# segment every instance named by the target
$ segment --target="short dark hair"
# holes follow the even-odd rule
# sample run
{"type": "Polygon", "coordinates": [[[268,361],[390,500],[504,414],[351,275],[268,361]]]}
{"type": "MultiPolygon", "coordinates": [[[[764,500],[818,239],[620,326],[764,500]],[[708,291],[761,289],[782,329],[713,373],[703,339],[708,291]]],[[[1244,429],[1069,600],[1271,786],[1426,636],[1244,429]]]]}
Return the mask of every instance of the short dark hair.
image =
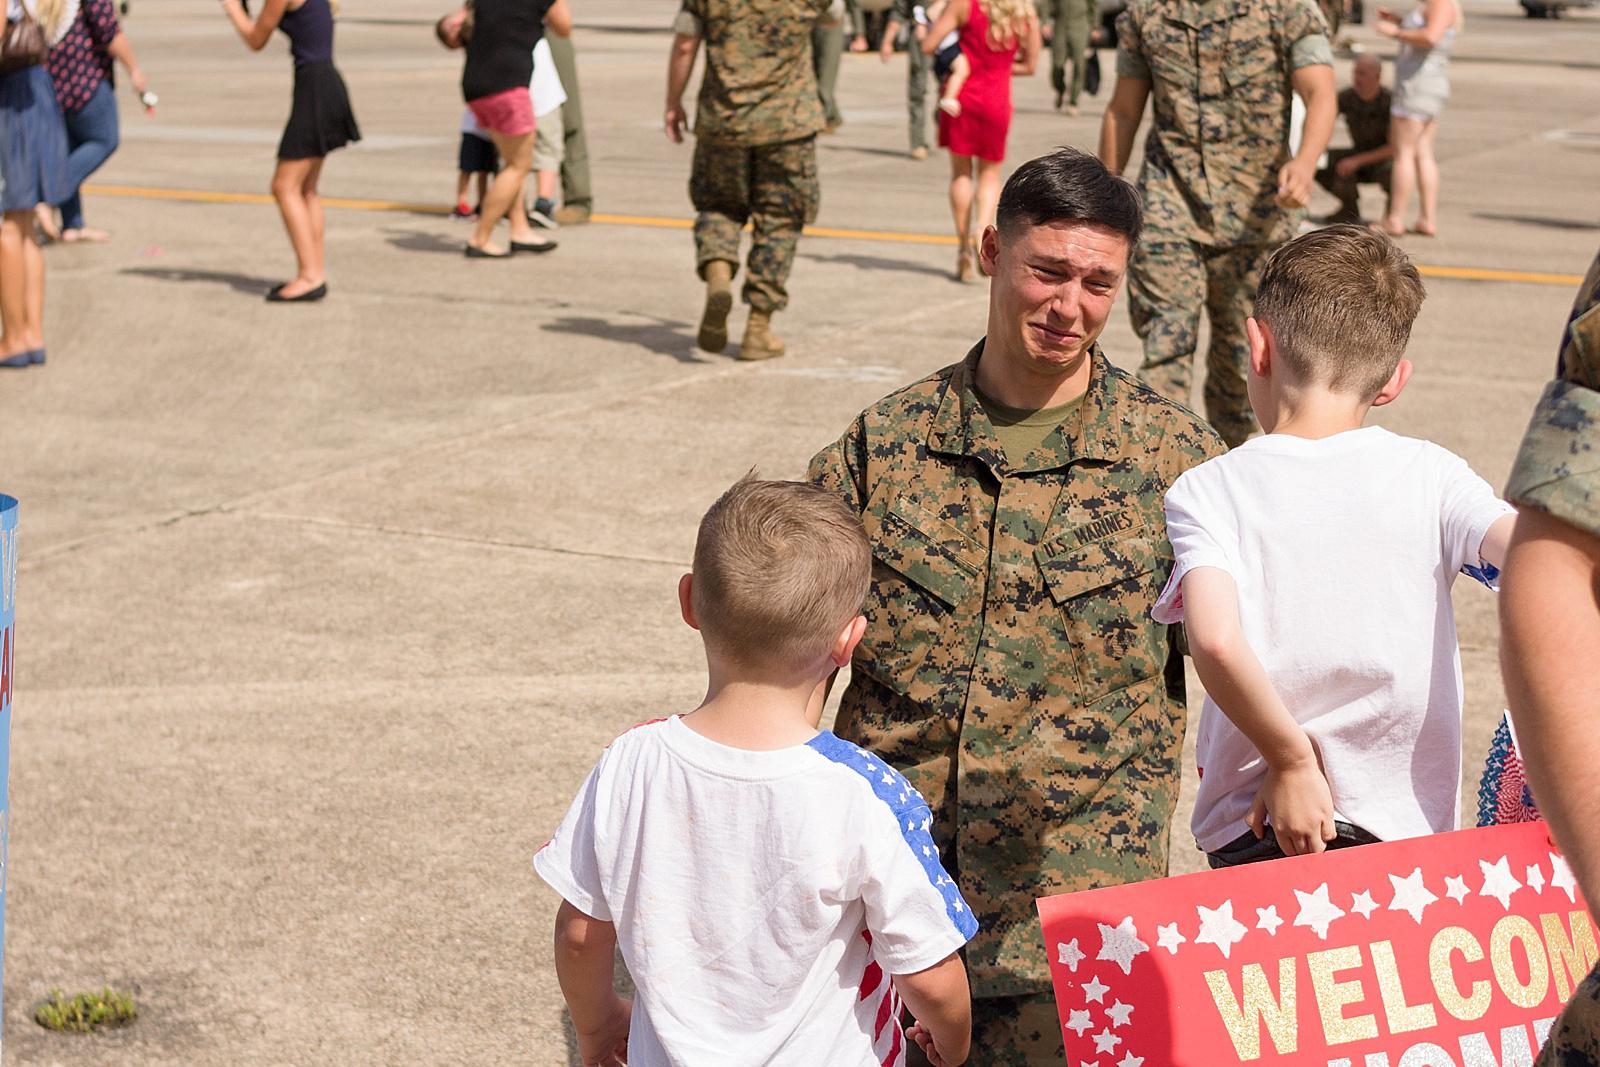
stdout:
{"type": "Polygon", "coordinates": [[[996,217],[997,230],[1004,236],[1013,236],[1023,227],[1066,221],[1078,221],[1102,225],[1126,237],[1130,247],[1136,243],[1142,230],[1143,214],[1139,194],[1131,183],[1112,173],[1097,157],[1079,149],[1066,146],[1022,164],[1012,175],[1001,192],[996,217]]]}
{"type": "Polygon", "coordinates": [[[1419,272],[1395,242],[1361,225],[1339,224],[1298,236],[1275,251],[1262,268],[1253,315],[1269,327],[1281,357],[1303,380],[1370,400],[1384,387],[1404,354],[1413,324],[1426,294],[1419,272]]]}

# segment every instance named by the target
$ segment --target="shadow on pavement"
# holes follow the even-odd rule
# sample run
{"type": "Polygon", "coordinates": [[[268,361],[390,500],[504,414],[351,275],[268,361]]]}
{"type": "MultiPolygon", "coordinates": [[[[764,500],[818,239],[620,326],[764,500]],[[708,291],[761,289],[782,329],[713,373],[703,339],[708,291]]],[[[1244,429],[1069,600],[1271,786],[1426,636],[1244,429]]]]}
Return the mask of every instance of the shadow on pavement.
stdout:
{"type": "Polygon", "coordinates": [[[948,279],[952,277],[951,271],[915,262],[890,258],[855,254],[843,254],[826,256],[802,252],[799,257],[821,263],[855,266],[862,270],[889,270],[930,275],[941,278],[948,279]]]}
{"type": "Polygon", "coordinates": [[[385,233],[390,235],[385,238],[392,246],[407,251],[438,253],[448,253],[461,257],[465,243],[465,236],[443,236],[432,232],[410,230],[400,231],[386,229],[385,233]]]}
{"type": "Polygon", "coordinates": [[[238,292],[263,296],[279,282],[230,272],[173,268],[131,267],[120,270],[120,274],[146,277],[164,281],[214,283],[224,284],[238,292]]]}
{"type": "Polygon", "coordinates": [[[711,362],[697,347],[692,325],[663,318],[635,325],[617,323],[594,317],[570,316],[542,325],[541,330],[592,337],[638,346],[687,364],[711,362]]]}
{"type": "Polygon", "coordinates": [[[1580,219],[1568,219],[1540,216],[1494,213],[1474,212],[1473,217],[1481,219],[1510,222],[1555,229],[1582,231],[1600,231],[1600,224],[1580,219]]]}

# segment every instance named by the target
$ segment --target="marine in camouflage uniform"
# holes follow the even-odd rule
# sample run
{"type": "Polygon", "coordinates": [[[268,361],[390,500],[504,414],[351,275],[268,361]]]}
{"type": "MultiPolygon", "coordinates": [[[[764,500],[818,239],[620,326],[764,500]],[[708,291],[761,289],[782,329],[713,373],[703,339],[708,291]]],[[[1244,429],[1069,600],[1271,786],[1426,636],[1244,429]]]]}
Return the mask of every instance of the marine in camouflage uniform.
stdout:
{"type": "Polygon", "coordinates": [[[1070,421],[1055,429],[1021,463],[1009,461],[974,386],[985,342],[979,342],[964,360],[878,402],[811,462],[809,478],[841,495],[862,516],[875,552],[865,637],[856,653],[835,731],[887,759],[921,791],[935,814],[934,837],[981,925],[965,952],[975,1000],[973,1065],[1060,1063],[1065,1058],[1034,901],[1039,896],[1158,877],[1167,874],[1167,831],[1176,800],[1185,716],[1184,679],[1177,630],[1153,623],[1149,613],[1173,566],[1162,507],[1164,492],[1182,472],[1223,450],[1210,428],[1111,365],[1096,345],[1087,390],[1070,421]]]}
{"type": "MultiPolygon", "coordinates": [[[[1129,266],[1130,319],[1145,348],[1140,377],[1167,397],[1188,405],[1201,308],[1206,310],[1210,327],[1204,400],[1207,417],[1229,445],[1241,444],[1257,427],[1245,389],[1248,346],[1244,323],[1251,313],[1261,266],[1272,249],[1295,234],[1304,211],[1280,208],[1276,202],[1280,170],[1288,162],[1292,75],[1309,66],[1327,66],[1327,132],[1331,132],[1333,113],[1332,53],[1322,16],[1311,0],[1133,0],[1118,21],[1118,96],[1131,81],[1142,113],[1144,97],[1151,98],[1152,119],[1139,184],[1146,211],[1146,230],[1129,266]]],[[[1315,160],[1326,146],[1326,132],[1316,137],[1308,120],[1299,157],[1315,160]]],[[[1104,131],[1101,158],[1116,170],[1122,161],[1108,158],[1104,131]]]]}
{"type": "MultiPolygon", "coordinates": [[[[704,280],[709,263],[726,263],[737,273],[741,232],[747,220],[753,229],[742,300],[764,318],[788,305],[786,283],[803,226],[814,220],[820,199],[814,137],[824,124],[811,65],[811,32],[818,22],[837,21],[841,3],[828,0],[684,0],[673,27],[679,41],[704,42],[707,60],[699,94],[694,130],[696,140],[689,190],[697,215],[694,229],[697,270],[704,280]]],[[[669,71],[668,116],[675,108],[669,71]]]]}
{"type": "Polygon", "coordinates": [[[1061,108],[1064,99],[1074,115],[1084,87],[1086,66],[1089,55],[1090,30],[1100,22],[1099,0],[1046,0],[1041,6],[1041,17],[1051,21],[1051,82],[1056,94],[1056,107],[1061,108]],[[1069,61],[1072,67],[1070,81],[1065,71],[1069,61]]]}
{"type": "Polygon", "coordinates": [[[910,148],[914,158],[925,158],[929,147],[927,115],[927,96],[929,76],[933,61],[920,50],[915,12],[924,5],[913,0],[894,0],[881,46],[885,60],[892,56],[893,40],[902,26],[907,28],[907,102],[910,148]]]}
{"type": "MultiPolygon", "coordinates": [[[[1545,388],[1524,438],[1506,492],[1506,498],[1521,507],[1537,509],[1600,539],[1600,259],[1597,255],[1580,290],[1558,362],[1556,378],[1545,388]]],[[[1600,1062],[1600,969],[1598,965],[1580,985],[1556,1022],[1536,1067],[1591,1067],[1600,1062]]],[[[1590,849],[1600,847],[1600,833],[1594,830],[1592,810],[1587,814],[1590,849]]]]}

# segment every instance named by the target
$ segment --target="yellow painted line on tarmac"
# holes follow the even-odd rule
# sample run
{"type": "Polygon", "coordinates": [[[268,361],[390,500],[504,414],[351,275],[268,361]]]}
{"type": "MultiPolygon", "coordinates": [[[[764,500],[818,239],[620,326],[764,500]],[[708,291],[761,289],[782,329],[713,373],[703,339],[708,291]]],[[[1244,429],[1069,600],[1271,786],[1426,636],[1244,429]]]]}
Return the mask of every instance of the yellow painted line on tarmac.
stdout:
{"type": "MultiPolygon", "coordinates": [[[[274,199],[267,194],[89,184],[83,189],[92,194],[139,199],[216,203],[272,204],[274,199]]],[[[1577,286],[1584,278],[1577,274],[1418,265],[1418,271],[1424,276],[1465,280],[1513,282],[1567,286],[1577,286]]],[[[919,244],[956,245],[955,236],[825,227],[808,227],[804,232],[809,236],[919,244]]],[[[381,200],[324,197],[322,202],[328,207],[362,210],[448,215],[448,207],[381,200]]],[[[599,224],[681,229],[691,228],[694,220],[682,218],[596,213],[591,216],[591,222],[599,224]]]]}

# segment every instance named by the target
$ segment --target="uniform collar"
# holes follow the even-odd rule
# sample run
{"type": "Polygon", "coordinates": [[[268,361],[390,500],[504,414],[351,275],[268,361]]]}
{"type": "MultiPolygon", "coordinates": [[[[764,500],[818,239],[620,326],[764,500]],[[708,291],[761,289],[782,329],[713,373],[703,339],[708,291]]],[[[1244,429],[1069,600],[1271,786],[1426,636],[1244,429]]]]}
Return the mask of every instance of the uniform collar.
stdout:
{"type": "Polygon", "coordinates": [[[1113,390],[1115,373],[1097,343],[1090,349],[1091,375],[1082,402],[1073,417],[1078,425],[1077,433],[1057,434],[1048,439],[1034,461],[1020,468],[1008,463],[975,391],[976,370],[986,342],[979,340],[950,376],[929,430],[928,444],[931,451],[972,457],[984,463],[998,478],[1009,473],[1030,473],[1062,467],[1081,460],[1113,460],[1122,454],[1120,404],[1113,390]]]}
{"type": "Polygon", "coordinates": [[[1163,13],[1168,17],[1184,25],[1195,28],[1232,19],[1247,13],[1244,0],[1177,0],[1169,4],[1163,13]]]}

